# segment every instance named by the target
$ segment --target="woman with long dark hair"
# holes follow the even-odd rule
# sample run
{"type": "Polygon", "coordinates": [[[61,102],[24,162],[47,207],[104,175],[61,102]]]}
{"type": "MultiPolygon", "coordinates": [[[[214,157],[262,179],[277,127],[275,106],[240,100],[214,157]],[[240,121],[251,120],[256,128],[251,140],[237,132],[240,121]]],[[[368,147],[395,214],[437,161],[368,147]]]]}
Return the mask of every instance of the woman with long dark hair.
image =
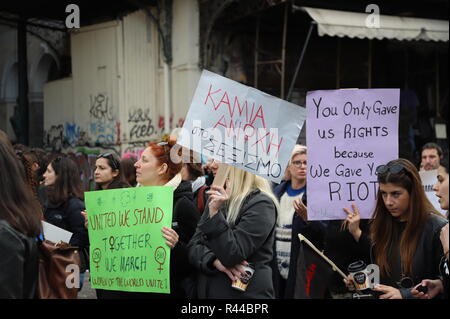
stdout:
{"type": "Polygon", "coordinates": [[[38,255],[36,238],[41,232],[41,209],[39,203],[33,195],[30,188],[26,185],[24,173],[9,142],[0,132],[0,182],[0,288],[0,299],[7,298],[22,299],[35,297],[38,275],[38,255]]]}
{"type": "Polygon", "coordinates": [[[58,156],[50,162],[44,175],[44,184],[46,187],[47,200],[44,206],[44,218],[49,223],[73,233],[69,243],[74,246],[80,247],[80,249],[85,248],[88,244],[88,237],[86,228],[84,226],[84,219],[81,213],[84,209],[82,184],[78,168],[75,162],[66,156],[58,156]]]}
{"type": "Polygon", "coordinates": [[[427,278],[434,279],[439,277],[439,264],[443,253],[440,238],[440,233],[446,222],[435,209],[426,196],[417,170],[411,162],[405,159],[398,159],[378,167],[376,171],[378,176],[379,187],[376,206],[370,226],[370,232],[369,236],[361,232],[359,226],[360,216],[358,208],[354,205],[352,210],[344,209],[348,215],[348,228],[353,237],[370,251],[372,262],[378,265],[380,269],[380,285],[374,290],[380,293],[380,299],[401,299],[412,298],[411,288],[427,278]]]}
{"type": "Polygon", "coordinates": [[[103,153],[98,156],[95,165],[96,168],[94,173],[94,177],[96,185],[95,190],[105,190],[110,189],[125,188],[130,187],[124,176],[122,165],[120,159],[117,155],[110,153],[103,153]]]}

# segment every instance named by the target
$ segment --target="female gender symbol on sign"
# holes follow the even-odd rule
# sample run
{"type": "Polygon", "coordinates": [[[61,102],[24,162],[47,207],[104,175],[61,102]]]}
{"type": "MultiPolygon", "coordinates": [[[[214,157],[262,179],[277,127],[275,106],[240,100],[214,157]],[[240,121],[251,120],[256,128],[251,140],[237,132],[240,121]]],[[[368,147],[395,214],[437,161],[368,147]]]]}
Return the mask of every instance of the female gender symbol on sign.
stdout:
{"type": "Polygon", "coordinates": [[[161,246],[160,246],[155,250],[155,254],[154,257],[156,261],[160,266],[160,267],[156,269],[160,271],[159,272],[160,274],[163,269],[162,266],[165,262],[166,256],[166,249],[161,246]]]}
{"type": "Polygon", "coordinates": [[[96,248],[95,250],[94,248],[92,260],[96,265],[96,269],[98,270],[100,266],[99,267],[99,263],[101,259],[101,250],[98,248],[96,248]]]}

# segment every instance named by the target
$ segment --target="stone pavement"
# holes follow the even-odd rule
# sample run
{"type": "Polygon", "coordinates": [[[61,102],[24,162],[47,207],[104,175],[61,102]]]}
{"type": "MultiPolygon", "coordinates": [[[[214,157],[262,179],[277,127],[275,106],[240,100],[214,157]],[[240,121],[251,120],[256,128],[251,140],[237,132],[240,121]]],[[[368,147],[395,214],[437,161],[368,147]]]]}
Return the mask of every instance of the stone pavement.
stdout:
{"type": "Polygon", "coordinates": [[[86,274],[84,280],[83,286],[81,290],[78,294],[78,299],[97,299],[95,291],[95,289],[91,288],[89,280],[89,272],[86,272],[86,274]]]}

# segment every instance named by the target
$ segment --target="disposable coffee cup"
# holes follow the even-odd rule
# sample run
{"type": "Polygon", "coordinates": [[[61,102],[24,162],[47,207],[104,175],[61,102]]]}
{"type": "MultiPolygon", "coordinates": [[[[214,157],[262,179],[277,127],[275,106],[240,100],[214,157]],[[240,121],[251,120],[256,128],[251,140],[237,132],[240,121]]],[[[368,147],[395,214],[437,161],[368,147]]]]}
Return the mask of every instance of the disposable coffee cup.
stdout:
{"type": "Polygon", "coordinates": [[[248,285],[255,271],[253,265],[249,264],[245,266],[243,266],[245,271],[245,275],[243,275],[237,280],[232,283],[232,288],[233,288],[240,291],[246,291],[248,285]]]}
{"type": "Polygon", "coordinates": [[[379,283],[379,269],[377,265],[373,264],[367,265],[362,261],[358,261],[353,263],[348,266],[348,271],[354,283],[356,290],[362,290],[374,288],[375,285],[379,283]]]}

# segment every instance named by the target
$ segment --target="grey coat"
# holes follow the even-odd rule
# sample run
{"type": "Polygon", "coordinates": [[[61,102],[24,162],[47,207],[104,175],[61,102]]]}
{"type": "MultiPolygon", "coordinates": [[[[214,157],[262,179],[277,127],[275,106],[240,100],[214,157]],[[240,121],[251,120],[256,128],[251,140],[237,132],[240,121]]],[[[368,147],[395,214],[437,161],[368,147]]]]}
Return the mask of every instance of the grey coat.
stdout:
{"type": "Polygon", "coordinates": [[[273,201],[266,195],[256,190],[245,199],[240,210],[234,226],[230,226],[226,220],[225,211],[223,208],[210,219],[208,206],[206,207],[197,227],[196,233],[189,244],[189,261],[197,270],[197,292],[199,298],[227,299],[254,298],[274,298],[274,293],[272,279],[272,271],[270,265],[273,255],[274,230],[277,214],[273,201]],[[244,260],[254,265],[255,271],[245,293],[231,288],[232,282],[226,274],[217,270],[212,264],[217,257],[226,268],[239,264],[244,260]]]}

